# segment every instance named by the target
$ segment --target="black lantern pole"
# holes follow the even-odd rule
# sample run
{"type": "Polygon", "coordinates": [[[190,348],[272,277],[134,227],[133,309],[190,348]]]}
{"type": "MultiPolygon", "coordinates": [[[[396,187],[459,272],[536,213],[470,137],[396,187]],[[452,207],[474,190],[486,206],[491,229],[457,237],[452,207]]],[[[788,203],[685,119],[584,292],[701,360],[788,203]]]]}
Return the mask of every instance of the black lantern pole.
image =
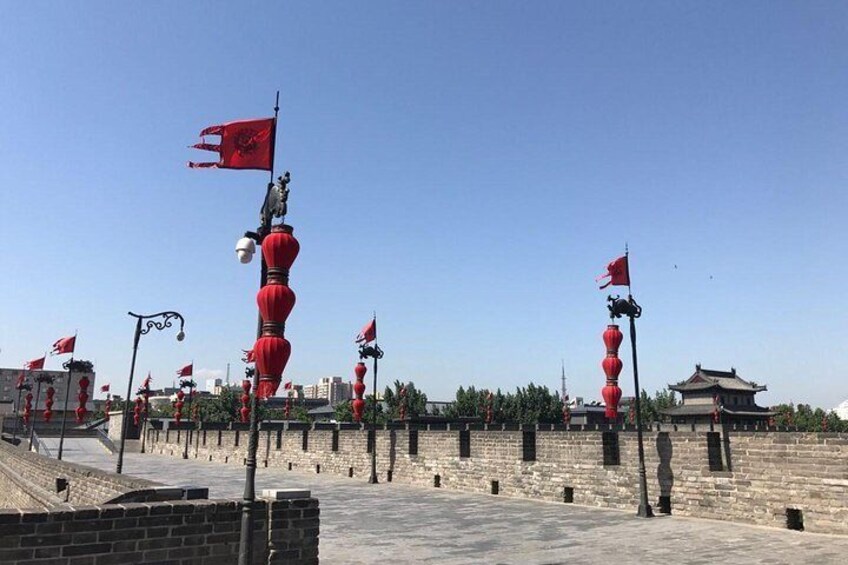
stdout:
{"type": "Polygon", "coordinates": [[[144,385],[140,387],[136,394],[142,397],[144,402],[144,416],[141,425],[141,430],[142,442],[140,451],[142,454],[146,453],[146,439],[148,427],[149,411],[149,397],[151,389],[148,381],[145,381],[144,385]]]}
{"type": "Polygon", "coordinates": [[[640,393],[637,356],[635,319],[641,316],[641,309],[630,293],[627,300],[612,296],[608,297],[610,318],[619,318],[623,315],[629,317],[631,348],[632,352],[635,393],[635,403],[638,451],[638,466],[640,493],[640,500],[637,515],[644,518],[653,517],[653,512],[648,500],[647,484],[641,412],[640,393]]]}
{"type": "Polygon", "coordinates": [[[34,431],[35,423],[37,420],[37,410],[41,387],[42,383],[46,383],[52,385],[54,381],[54,377],[41,373],[34,376],[37,384],[36,388],[35,403],[33,410],[32,420],[30,428],[29,441],[29,451],[32,450],[34,439],[34,431]]]}
{"type": "Polygon", "coordinates": [[[180,329],[176,337],[179,342],[185,338],[184,327],[185,320],[182,315],[174,311],[166,311],[150,315],[141,315],[131,312],[127,314],[137,319],[134,335],[131,368],[127,389],[127,394],[124,405],[121,435],[118,460],[116,470],[117,475],[122,473],[123,461],[128,424],[130,398],[132,394],[132,386],[139,342],[141,335],[145,335],[153,329],[160,330],[171,327],[176,318],[180,323],[180,329]],[[142,328],[143,321],[147,321],[142,328]]]}
{"type": "MultiPolygon", "coordinates": [[[[242,508],[239,555],[238,565],[251,565],[253,552],[253,516],[256,496],[255,491],[255,480],[257,464],[257,453],[259,440],[258,419],[258,402],[257,395],[260,377],[258,370],[254,370],[252,377],[252,393],[250,402],[249,435],[242,508]]],[[[268,183],[265,199],[260,214],[260,225],[255,232],[246,232],[244,236],[261,246],[264,239],[270,232],[273,218],[284,218],[287,211],[287,200],[289,192],[290,173],[286,172],[275,181],[268,183]]],[[[260,289],[266,285],[268,280],[268,267],[263,254],[261,253],[260,289]]],[[[258,340],[262,335],[263,320],[260,312],[258,316],[256,336],[258,340]]],[[[278,113],[279,92],[277,94],[277,103],[275,107],[275,120],[278,113]]]]}
{"type": "MultiPolygon", "coordinates": [[[[182,389],[185,385],[189,390],[189,399],[187,408],[188,420],[190,423],[192,419],[191,412],[193,401],[192,397],[195,383],[192,378],[187,381],[183,381],[179,384],[182,389]]],[[[184,459],[188,459],[188,452],[190,443],[191,431],[187,427],[185,435],[185,443],[182,458],[184,459]]]]}
{"type": "Polygon", "coordinates": [[[15,385],[18,392],[17,402],[15,406],[15,424],[13,430],[13,443],[17,438],[17,433],[19,425],[20,415],[20,407],[22,392],[25,390],[30,391],[33,386],[29,383],[23,382],[19,385],[15,385]]]}
{"type": "Polygon", "coordinates": [[[93,366],[90,361],[75,360],[72,358],[63,364],[63,368],[67,370],[67,375],[68,383],[66,389],[60,436],[59,450],[57,456],[58,461],[62,459],[66,425],[69,398],[71,394],[71,385],[73,381],[72,375],[75,373],[91,373],[93,370],[93,366]]]}
{"type": "Polygon", "coordinates": [[[384,353],[378,346],[375,340],[373,345],[361,345],[359,351],[360,359],[365,359],[369,357],[373,358],[373,373],[372,408],[371,432],[373,440],[371,443],[371,473],[369,479],[369,484],[375,484],[379,483],[376,468],[376,450],[377,410],[377,379],[378,359],[382,358],[384,353]]]}

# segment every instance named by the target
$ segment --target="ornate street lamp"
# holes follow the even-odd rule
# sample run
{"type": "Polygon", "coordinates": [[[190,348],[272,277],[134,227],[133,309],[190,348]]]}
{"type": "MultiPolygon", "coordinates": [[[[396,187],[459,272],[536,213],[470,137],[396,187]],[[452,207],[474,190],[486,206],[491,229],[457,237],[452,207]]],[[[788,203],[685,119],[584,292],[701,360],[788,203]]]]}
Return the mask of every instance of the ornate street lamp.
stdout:
{"type": "Polygon", "coordinates": [[[123,458],[128,425],[130,400],[138,347],[140,337],[149,333],[152,329],[161,330],[172,327],[175,320],[179,320],[180,328],[176,337],[177,341],[181,341],[185,338],[184,327],[185,320],[182,315],[174,311],[167,311],[149,315],[140,315],[128,311],[128,315],[137,319],[133,342],[133,352],[125,402],[124,403],[122,425],[118,460],[115,473],[122,474],[123,458]]]}
{"type": "MultiPolygon", "coordinates": [[[[188,405],[186,411],[189,417],[190,422],[192,419],[192,415],[191,408],[193,404],[194,390],[196,386],[196,382],[190,378],[181,380],[179,384],[180,388],[189,388],[188,397],[188,405]]],[[[185,435],[185,443],[183,455],[183,459],[188,459],[188,453],[190,437],[190,430],[187,429],[185,435]]],[[[181,389],[178,394],[178,395],[182,393],[181,389]]]]}

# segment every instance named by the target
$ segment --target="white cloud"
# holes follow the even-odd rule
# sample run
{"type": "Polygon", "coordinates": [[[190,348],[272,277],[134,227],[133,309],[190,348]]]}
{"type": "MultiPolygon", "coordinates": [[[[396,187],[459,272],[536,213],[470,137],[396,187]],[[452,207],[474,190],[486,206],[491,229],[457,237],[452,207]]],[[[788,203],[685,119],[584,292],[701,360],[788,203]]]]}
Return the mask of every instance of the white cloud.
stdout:
{"type": "Polygon", "coordinates": [[[219,378],[223,378],[225,375],[225,371],[218,369],[214,369],[203,368],[194,370],[194,376],[196,380],[202,380],[219,378]]]}

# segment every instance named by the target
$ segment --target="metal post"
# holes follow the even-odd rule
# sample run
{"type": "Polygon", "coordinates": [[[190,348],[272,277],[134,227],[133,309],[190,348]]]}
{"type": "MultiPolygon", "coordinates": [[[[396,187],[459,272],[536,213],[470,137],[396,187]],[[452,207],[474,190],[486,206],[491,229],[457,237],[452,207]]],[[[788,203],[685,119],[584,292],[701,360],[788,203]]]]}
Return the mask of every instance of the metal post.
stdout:
{"type": "Polygon", "coordinates": [[[15,421],[13,431],[13,445],[17,437],[17,433],[19,421],[20,404],[21,400],[22,388],[18,388],[18,395],[15,412],[15,421]]]}
{"type": "Polygon", "coordinates": [[[653,517],[652,509],[648,501],[647,483],[646,474],[641,411],[640,396],[641,390],[639,386],[636,341],[635,317],[632,314],[628,316],[630,321],[630,331],[633,365],[634,384],[636,392],[635,400],[637,435],[639,465],[640,499],[637,515],[644,518],[653,517]]]}
{"type": "Polygon", "coordinates": [[[35,403],[33,410],[32,423],[31,421],[29,440],[29,445],[28,450],[32,451],[33,442],[34,436],[34,426],[37,419],[37,410],[38,402],[40,394],[41,382],[38,378],[36,378],[37,384],[36,388],[35,403]]]}
{"type": "Polygon", "coordinates": [[[73,357],[71,357],[68,366],[68,380],[66,388],[65,400],[64,405],[60,436],[60,441],[57,459],[62,461],[63,447],[64,439],[68,406],[73,367],[73,357]]]}
{"type": "MultiPolygon", "coordinates": [[[[377,440],[376,436],[377,426],[377,374],[378,358],[376,354],[373,359],[373,383],[372,396],[373,400],[372,405],[372,427],[373,441],[371,447],[371,473],[369,479],[369,484],[378,484],[378,480],[376,468],[376,448],[377,440]]],[[[378,350],[376,341],[374,345],[375,350],[378,350]]]]}
{"type": "Polygon", "coordinates": [[[128,424],[129,400],[132,394],[132,385],[137,355],[138,345],[141,333],[142,318],[138,317],[133,342],[133,352],[131,364],[131,369],[127,389],[127,393],[124,404],[122,422],[122,428],[120,440],[119,455],[116,470],[117,475],[122,473],[123,461],[128,424]]]}
{"type": "MultiPolygon", "coordinates": [[[[184,459],[188,459],[188,451],[191,433],[190,429],[186,429],[184,451],[182,457],[184,459]]],[[[188,421],[191,422],[191,413],[192,395],[193,387],[189,386],[189,400],[187,410],[188,416],[188,421]]]]}
{"type": "MultiPolygon", "coordinates": [[[[239,556],[239,565],[252,565],[253,543],[253,527],[252,520],[255,496],[256,455],[258,447],[258,417],[257,410],[258,406],[256,394],[259,382],[259,370],[253,374],[253,391],[250,402],[250,420],[248,448],[244,491],[243,496],[239,556]]],[[[262,254],[260,288],[265,287],[267,280],[267,265],[262,254]]],[[[258,317],[257,340],[262,334],[262,320],[261,313],[258,317]]]]}

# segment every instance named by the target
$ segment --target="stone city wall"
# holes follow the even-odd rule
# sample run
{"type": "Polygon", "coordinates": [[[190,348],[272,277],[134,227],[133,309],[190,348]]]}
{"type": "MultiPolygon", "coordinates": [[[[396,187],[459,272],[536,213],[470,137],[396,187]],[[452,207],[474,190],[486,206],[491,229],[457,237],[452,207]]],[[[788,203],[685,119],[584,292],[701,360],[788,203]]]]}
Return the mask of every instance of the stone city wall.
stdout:
{"type": "Polygon", "coordinates": [[[104,503],[129,493],[152,490],[162,486],[151,481],[106,472],[66,461],[60,461],[27,451],[22,442],[21,447],[16,447],[4,441],[0,441],[0,480],[3,484],[0,490],[0,507],[48,508],[67,502],[71,504],[97,504],[104,503]],[[56,478],[66,479],[69,486],[66,492],[56,493],[56,478]]]}
{"type": "MultiPolygon", "coordinates": [[[[799,510],[806,531],[848,535],[848,434],[763,431],[716,431],[668,426],[644,432],[649,499],[656,512],[665,511],[677,515],[726,520],[777,527],[787,527],[787,509],[799,510]]],[[[376,433],[378,480],[454,489],[632,510],[639,504],[637,434],[632,428],[614,431],[560,426],[508,427],[465,424],[417,430],[402,426],[381,427],[376,433]],[[417,434],[417,455],[412,452],[417,434]]],[[[371,471],[366,430],[357,427],[318,424],[267,424],[260,433],[258,464],[306,472],[327,472],[366,481],[371,471]]],[[[148,431],[148,451],[182,457],[186,432],[190,434],[189,457],[241,465],[246,457],[247,431],[222,429],[172,430],[165,428],[148,431]]]]}
{"type": "MultiPolygon", "coordinates": [[[[228,564],[237,562],[242,511],[238,500],[160,500],[162,496],[189,496],[183,490],[52,459],[0,442],[0,505],[7,508],[0,508],[0,563],[11,565],[102,565],[131,563],[228,564]],[[69,502],[64,500],[64,493],[55,493],[56,477],[69,478],[69,502]],[[109,498],[120,500],[139,493],[147,502],[102,503],[109,498]]],[[[269,498],[257,500],[254,517],[254,563],[274,565],[318,564],[319,502],[307,492],[269,491],[269,498]]]]}

